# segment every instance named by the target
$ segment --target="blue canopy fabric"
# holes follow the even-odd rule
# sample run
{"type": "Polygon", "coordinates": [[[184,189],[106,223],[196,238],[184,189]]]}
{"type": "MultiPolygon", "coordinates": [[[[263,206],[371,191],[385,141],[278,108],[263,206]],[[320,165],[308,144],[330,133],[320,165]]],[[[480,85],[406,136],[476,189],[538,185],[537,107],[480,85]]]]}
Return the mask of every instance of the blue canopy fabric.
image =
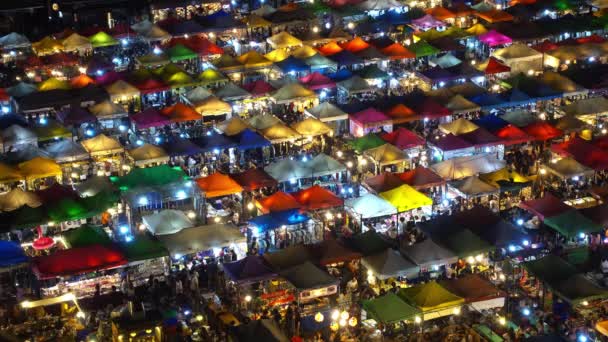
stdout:
{"type": "Polygon", "coordinates": [[[353,76],[352,72],[347,69],[341,69],[336,72],[327,74],[328,77],[333,81],[337,82],[345,80],[350,78],[353,76]]]}
{"type": "Polygon", "coordinates": [[[233,137],[240,150],[246,150],[265,147],[271,145],[271,142],[259,134],[249,129],[246,129],[240,133],[234,137],[233,137]]]}
{"type": "Polygon", "coordinates": [[[255,226],[259,229],[261,233],[269,230],[278,228],[284,225],[293,225],[306,222],[310,219],[305,213],[301,213],[297,210],[288,210],[284,211],[272,212],[268,214],[259,216],[249,220],[250,224],[255,226]]]}
{"type": "Polygon", "coordinates": [[[487,115],[483,117],[471,121],[479,127],[482,127],[491,132],[495,132],[509,125],[510,123],[497,116],[493,115],[487,115]]]}
{"type": "Polygon", "coordinates": [[[0,240],[0,267],[5,268],[10,267],[24,263],[28,262],[28,259],[23,250],[19,244],[11,241],[0,240]]]}
{"type": "Polygon", "coordinates": [[[230,148],[237,147],[236,143],[227,137],[221,134],[212,134],[212,135],[194,139],[193,138],[192,142],[201,148],[204,152],[209,152],[213,151],[217,149],[220,150],[230,148]]]}
{"type": "Polygon", "coordinates": [[[300,59],[291,56],[286,59],[282,61],[274,63],[276,66],[284,72],[288,73],[289,72],[301,72],[310,71],[310,66],[300,59]]]}
{"type": "Polygon", "coordinates": [[[355,55],[349,51],[345,50],[342,51],[327,57],[337,63],[340,66],[349,66],[363,63],[363,60],[355,55]]]}
{"type": "Polygon", "coordinates": [[[497,95],[492,93],[483,93],[485,94],[480,94],[469,99],[471,101],[475,103],[485,109],[497,108],[501,106],[505,101],[497,95]]]}
{"type": "Polygon", "coordinates": [[[388,10],[390,11],[387,11],[383,14],[375,18],[378,21],[384,22],[390,25],[403,25],[407,24],[411,22],[411,18],[392,10],[388,10]]]}
{"type": "Polygon", "coordinates": [[[520,105],[525,105],[530,103],[534,101],[532,98],[522,91],[518,89],[514,89],[500,94],[500,97],[503,98],[506,103],[509,107],[520,105]]]}

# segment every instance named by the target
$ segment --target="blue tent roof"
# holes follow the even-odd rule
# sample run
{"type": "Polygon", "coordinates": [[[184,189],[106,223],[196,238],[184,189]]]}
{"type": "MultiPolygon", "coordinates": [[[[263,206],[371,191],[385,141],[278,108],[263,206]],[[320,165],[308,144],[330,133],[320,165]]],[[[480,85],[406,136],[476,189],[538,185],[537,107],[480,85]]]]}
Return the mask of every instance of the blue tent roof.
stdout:
{"type": "Polygon", "coordinates": [[[377,21],[386,22],[387,24],[394,25],[404,25],[409,23],[411,18],[392,10],[390,10],[377,17],[376,18],[377,21]]]}
{"type": "Polygon", "coordinates": [[[534,100],[530,98],[527,94],[522,91],[518,89],[513,89],[511,90],[500,94],[500,95],[504,100],[504,101],[508,103],[508,106],[524,105],[533,102],[534,100]]]}
{"type": "Polygon", "coordinates": [[[9,267],[24,263],[28,261],[28,259],[20,245],[12,241],[8,241],[0,240],[0,267],[9,267]]]}
{"type": "Polygon", "coordinates": [[[341,69],[336,72],[327,74],[328,77],[333,81],[337,82],[345,80],[350,78],[354,75],[347,69],[341,69]]]}
{"type": "Polygon", "coordinates": [[[270,142],[259,134],[249,129],[245,129],[245,130],[238,134],[235,138],[237,144],[239,149],[244,150],[259,148],[272,145],[270,142]]]}
{"type": "Polygon", "coordinates": [[[482,127],[491,132],[494,132],[510,124],[501,118],[497,116],[493,115],[488,115],[475,120],[471,121],[478,126],[482,127]]]}
{"type": "Polygon", "coordinates": [[[260,231],[260,233],[269,230],[278,228],[284,225],[292,225],[302,223],[308,221],[309,217],[305,214],[301,213],[297,210],[291,210],[274,212],[264,215],[258,216],[254,218],[249,220],[249,224],[256,226],[260,231]]]}
{"type": "Polygon", "coordinates": [[[483,108],[485,109],[496,108],[500,107],[505,101],[498,96],[498,95],[491,93],[484,93],[470,98],[469,100],[477,104],[483,108]]]}
{"type": "Polygon", "coordinates": [[[203,151],[208,152],[212,151],[216,149],[225,149],[234,147],[238,147],[236,143],[225,136],[221,134],[213,134],[209,136],[204,136],[200,138],[192,139],[192,142],[201,148],[203,151]]]}
{"type": "Polygon", "coordinates": [[[346,50],[342,51],[327,57],[337,63],[340,66],[348,66],[356,64],[360,64],[363,63],[363,60],[352,53],[346,50]]]}
{"type": "Polygon", "coordinates": [[[284,60],[279,62],[275,62],[275,65],[284,72],[293,72],[291,71],[298,72],[308,71],[310,70],[310,66],[308,65],[303,61],[292,56],[291,56],[284,60]]]}

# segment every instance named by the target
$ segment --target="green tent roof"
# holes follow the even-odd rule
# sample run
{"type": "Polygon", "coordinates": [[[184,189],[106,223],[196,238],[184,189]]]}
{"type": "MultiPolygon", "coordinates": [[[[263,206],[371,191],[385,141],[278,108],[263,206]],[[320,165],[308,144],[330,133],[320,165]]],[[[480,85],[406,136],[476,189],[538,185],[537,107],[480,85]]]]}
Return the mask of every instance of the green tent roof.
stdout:
{"type": "Polygon", "coordinates": [[[102,47],[111,46],[119,44],[119,41],[113,38],[113,37],[106,33],[102,31],[99,32],[89,37],[89,39],[91,43],[94,48],[102,47]]]}
{"type": "Polygon", "coordinates": [[[194,59],[198,57],[198,55],[194,52],[185,46],[181,44],[177,44],[172,47],[168,49],[167,53],[169,57],[169,58],[172,62],[186,60],[190,59],[194,59]]]}
{"type": "Polygon", "coordinates": [[[350,146],[357,152],[362,152],[366,150],[384,145],[386,142],[377,135],[373,133],[371,133],[361,137],[357,138],[350,142],[350,146]]]}
{"type": "Polygon", "coordinates": [[[379,253],[385,250],[390,247],[389,243],[380,237],[380,236],[376,231],[369,230],[367,232],[353,236],[350,240],[350,244],[358,251],[365,256],[367,256],[379,253]]]}
{"type": "Polygon", "coordinates": [[[371,64],[359,70],[357,70],[357,74],[362,78],[365,79],[385,79],[389,77],[388,73],[382,70],[375,64],[371,64]]]}
{"type": "Polygon", "coordinates": [[[307,3],[303,5],[303,8],[315,14],[316,15],[320,15],[332,12],[332,9],[321,1],[314,1],[314,3],[307,3]]]}
{"type": "Polygon", "coordinates": [[[164,257],[170,255],[162,243],[146,234],[141,235],[135,235],[133,240],[130,242],[123,242],[120,246],[127,258],[129,262],[139,261],[164,257]]]}
{"type": "Polygon", "coordinates": [[[417,42],[406,47],[411,51],[414,52],[416,56],[416,58],[434,55],[439,53],[441,51],[431,45],[427,42],[423,40],[421,40],[417,42]]]}
{"type": "Polygon", "coordinates": [[[75,200],[69,199],[63,199],[58,202],[51,205],[48,210],[48,214],[51,220],[55,222],[71,221],[86,218],[91,216],[88,209],[81,203],[75,200]]]}
{"type": "Polygon", "coordinates": [[[120,177],[112,177],[111,180],[121,191],[125,191],[139,187],[160,186],[183,181],[190,178],[178,167],[172,167],[165,165],[146,168],[138,168],[134,169],[127,175],[120,177]]]}
{"type": "Polygon", "coordinates": [[[418,309],[406,303],[394,293],[390,292],[385,295],[371,300],[362,301],[363,307],[371,318],[382,323],[391,323],[411,319],[421,312],[418,309]]]}
{"type": "Polygon", "coordinates": [[[459,305],[464,303],[464,299],[450,292],[435,281],[430,282],[399,290],[398,296],[425,312],[438,310],[459,305]]]}
{"type": "Polygon", "coordinates": [[[602,231],[603,227],[587,218],[576,210],[569,210],[559,215],[550,217],[544,220],[544,224],[555,230],[567,238],[571,238],[575,237],[580,233],[593,233],[602,231]]]}
{"type": "Polygon", "coordinates": [[[489,251],[494,248],[489,244],[483,240],[468,229],[464,229],[450,234],[439,239],[441,244],[459,257],[461,258],[465,258],[489,251]]]}
{"type": "Polygon", "coordinates": [[[102,227],[83,226],[78,228],[70,230],[64,233],[63,236],[64,239],[70,248],[84,247],[96,244],[107,245],[111,244],[111,239],[107,234],[102,227]]]}
{"type": "Polygon", "coordinates": [[[45,224],[49,221],[47,211],[44,205],[34,208],[25,205],[18,209],[7,214],[12,227],[17,229],[30,228],[34,227],[38,225],[45,224]]]}

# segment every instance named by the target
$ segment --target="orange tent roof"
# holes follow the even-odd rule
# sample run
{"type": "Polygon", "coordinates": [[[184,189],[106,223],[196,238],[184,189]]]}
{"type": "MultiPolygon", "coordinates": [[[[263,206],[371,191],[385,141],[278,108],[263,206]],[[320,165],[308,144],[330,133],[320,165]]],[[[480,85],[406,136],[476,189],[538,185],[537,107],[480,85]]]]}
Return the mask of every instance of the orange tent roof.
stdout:
{"type": "Polygon", "coordinates": [[[440,20],[444,20],[454,18],[456,17],[455,13],[445,8],[440,6],[438,6],[425,10],[426,13],[440,20]]]}
{"type": "Polygon", "coordinates": [[[283,12],[288,12],[297,10],[299,7],[297,4],[292,2],[279,7],[279,8],[276,9],[283,12]]]}
{"type": "Polygon", "coordinates": [[[95,82],[92,78],[85,74],[81,74],[77,76],[71,79],[70,78],[70,83],[71,87],[76,89],[83,88],[90,84],[95,84],[95,82]]]}
{"type": "Polygon", "coordinates": [[[340,52],[344,50],[334,41],[332,41],[328,43],[317,49],[321,54],[325,56],[329,56],[340,52]]]}
{"type": "Polygon", "coordinates": [[[301,205],[293,196],[282,191],[278,191],[272,195],[261,199],[256,200],[256,207],[259,208],[262,213],[266,214],[272,212],[283,211],[293,209],[300,209],[301,205]]]}
{"type": "Polygon", "coordinates": [[[370,44],[369,44],[359,37],[355,37],[355,38],[347,42],[340,45],[342,49],[355,53],[370,47],[370,44]]]}
{"type": "Polygon", "coordinates": [[[394,43],[382,49],[381,52],[392,59],[399,59],[414,58],[416,57],[414,53],[409,50],[402,45],[397,43],[394,43]]]}
{"type": "Polygon", "coordinates": [[[513,21],[514,17],[510,14],[504,11],[493,9],[492,10],[484,12],[476,12],[475,15],[480,18],[490,23],[504,22],[509,21],[513,21]]]}
{"type": "Polygon", "coordinates": [[[409,121],[416,113],[412,109],[408,107],[403,104],[397,104],[385,112],[385,114],[393,119],[393,123],[397,124],[398,123],[409,121]]]}
{"type": "Polygon", "coordinates": [[[310,210],[324,209],[336,207],[343,206],[344,201],[330,191],[323,188],[317,185],[316,185],[309,188],[301,190],[293,194],[294,197],[305,209],[310,210]]]}
{"type": "Polygon", "coordinates": [[[170,118],[171,121],[176,122],[180,122],[200,120],[204,117],[200,114],[193,108],[182,103],[176,103],[175,105],[165,108],[161,110],[161,114],[162,114],[170,118]]]}
{"type": "Polygon", "coordinates": [[[196,181],[200,189],[205,192],[205,197],[210,198],[225,196],[242,192],[243,188],[229,176],[216,172],[206,177],[197,179],[196,181]]]}

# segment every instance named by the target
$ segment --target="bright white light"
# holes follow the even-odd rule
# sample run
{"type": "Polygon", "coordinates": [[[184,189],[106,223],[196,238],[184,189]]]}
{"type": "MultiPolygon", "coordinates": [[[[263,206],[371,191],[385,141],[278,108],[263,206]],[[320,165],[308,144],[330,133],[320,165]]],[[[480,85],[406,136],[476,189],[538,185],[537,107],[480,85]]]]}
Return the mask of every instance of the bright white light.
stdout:
{"type": "Polygon", "coordinates": [[[579,181],[580,180],[579,176],[575,176],[571,179],[574,181],[579,181]]]}
{"type": "Polygon", "coordinates": [[[102,71],[104,70],[97,70],[96,73],[98,76],[102,76],[104,72],[102,71]]]}
{"type": "Polygon", "coordinates": [[[183,190],[179,190],[178,192],[177,190],[176,197],[179,199],[185,199],[187,196],[186,192],[183,190]]]}
{"type": "Polygon", "coordinates": [[[121,60],[118,57],[114,57],[112,60],[113,63],[117,65],[121,64],[121,60]]]}
{"type": "Polygon", "coordinates": [[[524,308],[522,312],[524,316],[529,316],[531,312],[530,311],[528,308],[524,308]]]}
{"type": "Polygon", "coordinates": [[[523,240],[522,244],[525,246],[529,246],[530,242],[527,240],[523,240]]]}
{"type": "Polygon", "coordinates": [[[159,47],[155,47],[153,50],[153,53],[157,55],[161,54],[162,52],[162,51],[159,47]]]}
{"type": "Polygon", "coordinates": [[[290,178],[290,183],[293,184],[295,184],[297,182],[296,179],[292,178],[291,180],[290,178]]]}
{"type": "Polygon", "coordinates": [[[133,237],[131,236],[127,236],[125,239],[126,242],[129,243],[127,242],[131,242],[133,241],[133,237]]]}
{"type": "Polygon", "coordinates": [[[124,132],[126,130],[126,126],[124,125],[119,125],[119,131],[124,132]]]}
{"type": "Polygon", "coordinates": [[[582,232],[579,233],[579,237],[580,239],[584,239],[586,238],[586,234],[582,232]]]}
{"type": "Polygon", "coordinates": [[[141,140],[137,140],[136,143],[138,146],[141,146],[145,143],[141,140]]]}
{"type": "Polygon", "coordinates": [[[303,156],[302,161],[303,162],[307,162],[308,160],[307,156],[303,156]]]}
{"type": "Polygon", "coordinates": [[[514,252],[516,249],[517,248],[513,245],[509,245],[508,249],[509,249],[510,252],[514,252]]]}
{"type": "Polygon", "coordinates": [[[122,39],[121,42],[122,46],[127,46],[128,44],[128,40],[126,39],[122,39]]]}
{"type": "Polygon", "coordinates": [[[520,226],[524,224],[524,220],[520,218],[521,219],[517,219],[516,224],[520,226]]]}
{"type": "Polygon", "coordinates": [[[94,135],[94,131],[91,129],[87,129],[85,132],[86,135],[88,136],[92,136],[94,135]]]}
{"type": "Polygon", "coordinates": [[[138,201],[139,205],[144,206],[148,205],[149,203],[148,199],[145,197],[140,197],[138,201]]]}
{"type": "Polygon", "coordinates": [[[129,228],[126,226],[120,226],[120,228],[119,229],[121,234],[127,234],[129,232],[129,228]]]}
{"type": "Polygon", "coordinates": [[[161,142],[161,138],[159,137],[155,137],[155,141],[156,143],[160,143],[161,142]]]}
{"type": "Polygon", "coordinates": [[[325,24],[325,28],[328,29],[332,28],[331,27],[331,22],[330,24],[329,22],[325,24]]]}

